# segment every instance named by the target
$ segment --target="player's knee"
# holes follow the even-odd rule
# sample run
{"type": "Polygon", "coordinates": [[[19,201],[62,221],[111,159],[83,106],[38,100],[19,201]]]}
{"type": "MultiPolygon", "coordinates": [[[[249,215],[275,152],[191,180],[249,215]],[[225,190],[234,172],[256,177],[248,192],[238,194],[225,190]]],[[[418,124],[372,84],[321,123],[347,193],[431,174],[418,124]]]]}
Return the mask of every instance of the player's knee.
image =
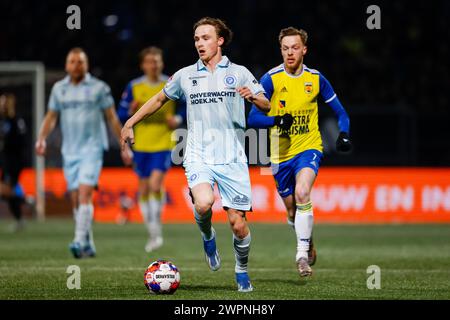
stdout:
{"type": "Polygon", "coordinates": [[[213,203],[213,199],[203,198],[199,199],[195,199],[195,203],[194,204],[196,212],[200,215],[204,215],[208,213],[212,207],[213,203]]]}
{"type": "Polygon", "coordinates": [[[149,187],[150,193],[157,194],[161,193],[162,189],[162,186],[160,182],[151,182],[150,185],[150,189],[149,187]]]}
{"type": "Polygon", "coordinates": [[[148,188],[140,188],[139,191],[139,195],[140,199],[148,199],[150,195],[150,189],[148,188]]]}
{"type": "Polygon", "coordinates": [[[295,202],[294,201],[291,203],[285,203],[286,207],[287,217],[292,220],[295,218],[296,208],[295,202]]]}
{"type": "Polygon", "coordinates": [[[287,211],[287,217],[290,221],[294,222],[295,220],[296,208],[289,208],[287,211]]]}
{"type": "Polygon", "coordinates": [[[142,197],[148,196],[150,192],[150,188],[148,183],[147,180],[140,180],[139,185],[139,195],[142,197]]]}
{"type": "Polygon", "coordinates": [[[92,202],[93,196],[93,192],[94,188],[92,187],[81,186],[78,191],[78,203],[82,205],[85,204],[91,204],[92,202]]]}
{"type": "Polygon", "coordinates": [[[163,183],[164,173],[163,173],[159,171],[153,171],[149,179],[149,184],[150,192],[156,194],[156,193],[160,193],[162,191],[162,187],[163,183]]]}
{"type": "Polygon", "coordinates": [[[297,187],[296,186],[295,194],[295,198],[297,203],[305,203],[310,201],[310,188],[306,187],[308,186],[301,185],[297,187]]]}
{"type": "Polygon", "coordinates": [[[92,196],[90,196],[86,194],[80,194],[78,202],[80,205],[84,205],[91,204],[92,202],[92,196]]]}
{"type": "Polygon", "coordinates": [[[237,219],[231,222],[230,220],[232,231],[235,236],[241,239],[246,238],[244,237],[248,234],[246,222],[242,219],[237,219]]]}

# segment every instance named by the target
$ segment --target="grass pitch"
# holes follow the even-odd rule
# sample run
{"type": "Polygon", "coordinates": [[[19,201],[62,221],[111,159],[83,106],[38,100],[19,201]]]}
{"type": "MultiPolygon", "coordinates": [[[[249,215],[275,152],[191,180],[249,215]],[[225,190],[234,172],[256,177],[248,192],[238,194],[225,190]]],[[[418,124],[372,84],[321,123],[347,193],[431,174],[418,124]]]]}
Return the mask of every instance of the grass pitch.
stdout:
{"type": "Polygon", "coordinates": [[[450,299],[450,225],[315,225],[314,236],[318,257],[313,276],[307,279],[300,279],[295,268],[295,238],[292,228],[282,224],[251,224],[252,242],[249,266],[250,274],[255,290],[250,293],[238,293],[234,280],[234,261],[231,232],[226,224],[216,224],[219,251],[222,259],[222,268],[216,272],[210,271],[205,263],[200,235],[195,224],[169,224],[164,226],[165,242],[163,248],[149,254],[143,252],[147,233],[142,225],[132,224],[121,226],[110,224],[95,224],[94,229],[97,252],[97,258],[77,260],[69,254],[68,245],[73,236],[73,222],[69,220],[49,220],[45,223],[29,222],[25,231],[12,235],[8,230],[8,221],[2,221],[0,225],[0,299],[219,299],[223,300],[246,299],[450,299]],[[179,267],[181,275],[181,285],[177,292],[172,296],[150,295],[143,283],[143,274],[149,263],[158,259],[168,259],[179,267]],[[66,271],[69,265],[78,265],[81,269],[81,290],[69,290],[66,285],[68,275],[66,271]],[[367,267],[375,264],[381,268],[381,289],[368,290],[367,285],[367,267]]]}

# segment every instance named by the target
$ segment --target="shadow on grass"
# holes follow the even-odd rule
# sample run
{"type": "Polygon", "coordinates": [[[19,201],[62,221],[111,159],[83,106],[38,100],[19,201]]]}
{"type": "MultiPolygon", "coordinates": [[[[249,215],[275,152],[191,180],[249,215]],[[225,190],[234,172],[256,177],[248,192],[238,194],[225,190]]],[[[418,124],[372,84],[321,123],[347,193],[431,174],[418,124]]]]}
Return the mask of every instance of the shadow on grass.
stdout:
{"type": "Polygon", "coordinates": [[[297,278],[287,279],[283,279],[269,278],[271,279],[265,278],[255,278],[253,279],[255,283],[261,283],[280,284],[284,284],[294,286],[305,286],[308,284],[308,280],[306,280],[302,279],[298,277],[297,278]]]}
{"type": "Polygon", "coordinates": [[[193,284],[195,285],[189,284],[187,284],[182,286],[181,291],[194,291],[192,290],[199,291],[204,291],[211,290],[215,291],[219,290],[232,291],[236,291],[236,287],[235,286],[227,285],[211,285],[193,284]]]}

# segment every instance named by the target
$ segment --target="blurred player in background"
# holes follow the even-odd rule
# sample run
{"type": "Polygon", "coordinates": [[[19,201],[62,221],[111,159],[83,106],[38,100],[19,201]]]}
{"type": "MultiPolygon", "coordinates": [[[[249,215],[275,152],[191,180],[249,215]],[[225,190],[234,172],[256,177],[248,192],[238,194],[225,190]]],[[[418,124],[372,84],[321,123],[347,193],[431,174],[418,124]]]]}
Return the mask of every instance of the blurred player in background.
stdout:
{"type": "MultiPolygon", "coordinates": [[[[161,247],[163,243],[161,219],[161,213],[165,200],[163,185],[164,177],[171,164],[171,152],[176,143],[172,136],[173,131],[182,123],[183,119],[181,115],[175,113],[177,104],[173,101],[169,101],[151,117],[145,119],[134,127],[135,133],[135,142],[132,147],[133,155],[134,169],[139,178],[139,207],[149,234],[149,238],[144,250],[150,252],[161,247]]],[[[162,73],[164,65],[163,60],[163,51],[156,47],[149,47],[142,50],[139,55],[140,67],[144,75],[129,82],[123,94],[119,106],[118,115],[123,124],[148,100],[162,90],[167,81],[168,77],[162,73]]]]}
{"type": "Polygon", "coordinates": [[[25,201],[18,185],[19,176],[24,166],[24,162],[26,146],[26,136],[27,128],[24,120],[16,115],[16,97],[12,94],[9,93],[0,95],[0,166],[1,170],[0,183],[0,194],[1,198],[6,200],[8,204],[9,210],[13,215],[15,219],[15,223],[13,227],[13,231],[18,231],[22,229],[24,225],[24,221],[22,215],[22,205],[25,201]]]}
{"type": "Polygon", "coordinates": [[[290,27],[280,31],[279,38],[283,63],[267,72],[261,79],[261,83],[265,90],[272,107],[267,115],[254,106],[249,114],[248,125],[252,127],[263,128],[270,128],[271,146],[271,160],[273,172],[278,191],[286,207],[288,215],[288,223],[295,228],[297,239],[297,247],[296,262],[300,276],[308,276],[312,274],[311,265],[315,264],[316,254],[312,241],[313,219],[313,210],[310,195],[322,158],[322,141],[318,123],[318,108],[317,99],[319,95],[334,111],[338,119],[340,134],[336,142],[336,150],[344,152],[350,151],[352,145],[349,136],[349,118],[328,80],[319,71],[309,68],[302,63],[307,51],[307,32],[290,27]]]}
{"type": "Polygon", "coordinates": [[[252,102],[259,108],[267,112],[270,108],[270,103],[265,97],[263,88],[246,68],[232,63],[227,57],[222,55],[223,48],[231,41],[232,31],[219,19],[206,17],[199,20],[194,26],[194,40],[199,59],[196,63],[177,71],[168,81],[163,90],[147,102],[127,121],[122,131],[122,144],[125,145],[127,141],[134,142],[133,127],[147,116],[155,113],[169,100],[178,100],[185,97],[187,106],[187,119],[188,131],[187,146],[183,163],[194,204],[194,215],[202,235],[206,259],[211,270],[215,271],[220,268],[220,258],[216,247],[215,232],[211,222],[214,199],[213,186],[217,183],[224,208],[227,213],[233,234],[233,242],[236,262],[235,267],[236,279],[239,291],[248,292],[253,290],[248,274],[247,268],[251,237],[245,216],[246,211],[251,210],[251,189],[247,161],[244,148],[244,135],[239,134],[245,127],[245,115],[244,98],[252,102]]]}
{"type": "MultiPolygon", "coordinates": [[[[73,48],[67,55],[65,68],[68,75],[53,86],[48,105],[48,110],[41,126],[35,148],[38,155],[45,156],[46,146],[46,139],[55,127],[59,115],[62,137],[62,150],[64,175],[71,195],[71,199],[75,220],[75,237],[69,248],[75,258],[92,257],[96,254],[93,238],[92,225],[94,209],[93,204],[93,193],[98,181],[103,162],[103,152],[108,149],[107,129],[105,122],[105,117],[116,138],[120,139],[121,124],[116,114],[114,102],[107,84],[91,75],[88,71],[88,58],[84,50],[80,48],[73,48]]],[[[126,148],[121,153],[124,164],[131,164],[131,150],[126,148]]]]}

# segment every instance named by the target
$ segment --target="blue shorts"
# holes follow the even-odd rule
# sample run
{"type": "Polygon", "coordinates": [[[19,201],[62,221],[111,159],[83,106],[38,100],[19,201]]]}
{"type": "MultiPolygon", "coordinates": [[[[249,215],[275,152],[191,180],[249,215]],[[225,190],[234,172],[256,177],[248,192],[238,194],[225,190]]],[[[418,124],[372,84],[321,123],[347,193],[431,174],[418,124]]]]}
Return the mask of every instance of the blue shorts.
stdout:
{"type": "Polygon", "coordinates": [[[67,183],[67,187],[69,191],[78,189],[80,184],[92,186],[94,187],[97,186],[103,162],[103,152],[101,153],[94,153],[86,155],[82,155],[73,157],[73,156],[68,157],[63,155],[63,169],[65,178],[67,183]]]}
{"type": "Polygon", "coordinates": [[[153,170],[159,170],[165,173],[171,166],[171,151],[153,152],[143,152],[133,151],[134,170],[139,177],[140,178],[148,178],[151,174],[153,170]]]}
{"type": "Polygon", "coordinates": [[[296,176],[298,172],[302,169],[307,167],[313,169],[317,176],[321,162],[323,158],[323,154],[317,150],[311,149],[300,153],[293,158],[289,160],[282,162],[278,164],[272,164],[272,171],[275,179],[278,192],[282,198],[289,196],[294,193],[295,189],[296,181],[296,176]]]}
{"type": "Polygon", "coordinates": [[[185,163],[184,166],[188,184],[190,189],[201,183],[209,183],[212,189],[217,181],[217,183],[223,207],[245,211],[251,210],[251,187],[248,167],[247,163],[212,164],[196,163],[185,163]]]}

